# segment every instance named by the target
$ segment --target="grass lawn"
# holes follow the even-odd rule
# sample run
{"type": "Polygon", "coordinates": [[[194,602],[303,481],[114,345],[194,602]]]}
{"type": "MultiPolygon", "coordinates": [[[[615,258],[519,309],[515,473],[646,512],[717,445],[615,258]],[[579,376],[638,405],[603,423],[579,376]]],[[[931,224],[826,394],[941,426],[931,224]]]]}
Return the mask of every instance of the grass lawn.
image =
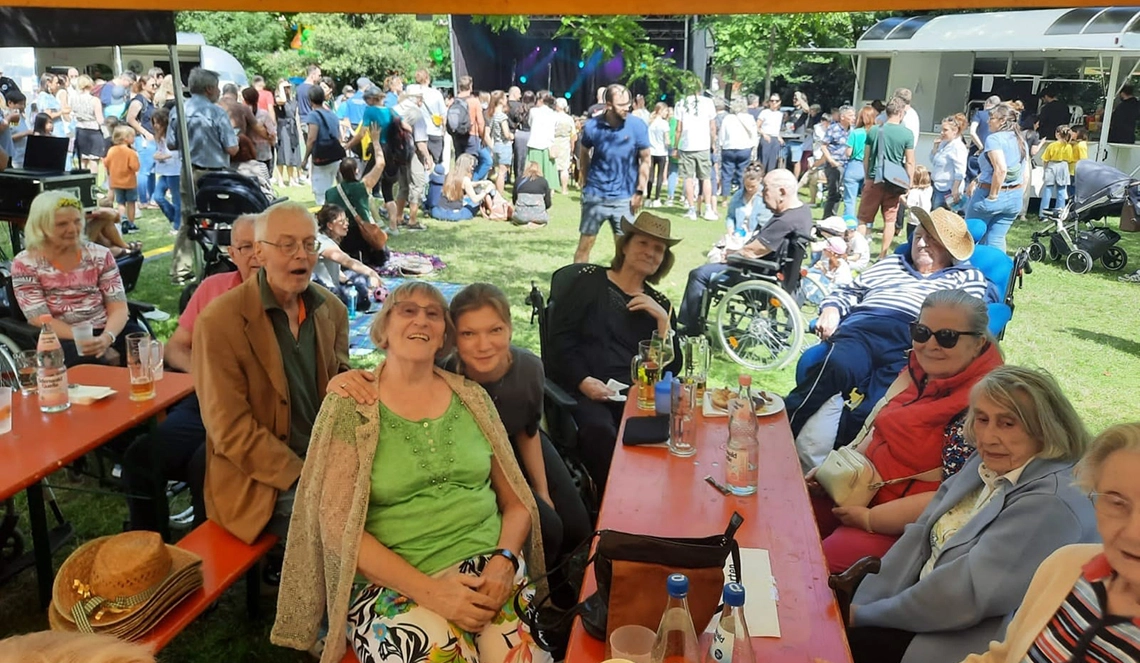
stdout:
{"type": "MultiPolygon", "coordinates": [[[[1110,424],[1134,418],[1131,401],[1140,390],[1140,313],[1134,303],[1138,291],[1135,285],[1120,283],[1099,264],[1089,275],[1073,275],[1058,265],[1038,263],[1016,296],[1016,310],[1002,345],[1007,362],[1045,368],[1057,377],[1093,432],[1110,424]]],[[[458,223],[430,222],[428,232],[403,234],[390,241],[396,250],[418,250],[439,255],[449,266],[432,279],[460,283],[487,281],[502,286],[514,306],[514,342],[537,351],[537,327],[530,324],[530,309],[524,302],[533,282],[547,292],[551,273],[572,258],[577,241],[578,208],[576,192],[568,198],[556,195],[552,223],[545,229],[532,230],[481,220],[458,223]]],[[[201,663],[220,661],[308,661],[307,654],[272,647],[267,641],[275,599],[264,598],[265,617],[250,624],[245,615],[241,590],[228,592],[216,611],[200,619],[162,653],[165,661],[201,663]]],[[[75,545],[90,538],[120,531],[127,512],[121,498],[58,490],[59,505],[78,530],[77,539],[56,554],[56,568],[75,545]]],[[[704,262],[704,255],[723,230],[722,222],[686,221],[677,209],[665,209],[682,241],[676,248],[677,265],[659,286],[678,307],[688,270],[704,262]]],[[[48,627],[36,600],[33,572],[29,570],[0,588],[0,637],[48,627]]],[[[149,259],[132,298],[153,303],[173,315],[177,313],[178,291],[168,283],[169,256],[149,259]]],[[[170,244],[169,228],[159,212],[147,212],[139,221],[144,231],[131,239],[142,239],[147,250],[170,244]]],[[[793,367],[753,377],[759,387],[785,393],[793,385],[793,367]]],[[[710,384],[734,383],[739,369],[721,356],[714,363],[710,384]]],[[[1026,246],[1037,222],[1016,224],[1009,238],[1010,247],[1026,246]]],[[[603,232],[594,249],[593,260],[606,263],[612,255],[612,238],[603,232]]],[[[1126,272],[1140,265],[1140,236],[1126,235],[1121,245],[1134,257],[1126,272]]],[[[91,487],[91,481],[73,479],[61,472],[52,478],[53,485],[91,487]]],[[[311,201],[311,192],[296,187],[284,193],[294,199],[311,201]]],[[[170,334],[174,321],[159,326],[160,334],[170,334]]],[[[362,365],[375,364],[376,355],[359,359],[362,365]]],[[[26,514],[22,494],[16,502],[23,518],[26,514]]]]}

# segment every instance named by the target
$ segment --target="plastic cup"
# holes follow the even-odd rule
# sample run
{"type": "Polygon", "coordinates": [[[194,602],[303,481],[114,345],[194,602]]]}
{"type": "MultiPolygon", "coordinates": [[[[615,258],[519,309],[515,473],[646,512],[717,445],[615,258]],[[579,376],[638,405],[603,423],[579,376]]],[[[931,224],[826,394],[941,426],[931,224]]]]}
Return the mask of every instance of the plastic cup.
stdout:
{"type": "Polygon", "coordinates": [[[609,641],[612,658],[624,660],[634,663],[651,663],[653,646],[657,635],[652,629],[639,625],[626,625],[616,629],[611,633],[609,641]]]}
{"type": "Polygon", "coordinates": [[[12,389],[9,387],[0,387],[0,434],[5,434],[11,432],[12,428],[12,389]]]}
{"type": "Polygon", "coordinates": [[[93,340],[93,325],[90,321],[78,323],[72,326],[73,337],[77,350],[81,356],[86,354],[83,349],[85,344],[93,340]]]}

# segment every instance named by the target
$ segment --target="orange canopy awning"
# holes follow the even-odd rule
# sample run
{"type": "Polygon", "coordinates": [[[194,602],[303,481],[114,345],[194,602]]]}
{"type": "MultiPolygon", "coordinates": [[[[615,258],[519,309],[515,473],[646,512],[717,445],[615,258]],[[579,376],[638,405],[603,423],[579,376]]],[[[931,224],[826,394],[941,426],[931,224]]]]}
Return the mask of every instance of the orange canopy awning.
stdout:
{"type": "MultiPolygon", "coordinates": [[[[695,5],[691,0],[637,0],[621,3],[610,0],[485,0],[477,5],[478,13],[488,15],[537,14],[560,15],[581,15],[654,14],[663,15],[774,13],[785,13],[791,6],[785,3],[759,2],[752,0],[703,0],[695,5]]],[[[316,5],[309,0],[167,0],[161,4],[164,10],[252,11],[378,13],[410,13],[408,3],[389,0],[326,0],[316,5]]],[[[1099,6],[1104,3],[1085,0],[1005,0],[998,2],[991,0],[816,0],[809,4],[794,7],[818,12],[871,11],[892,10],[918,12],[936,9],[952,9],[1029,8],[1099,6]]],[[[154,10],[155,0],[4,0],[8,6],[143,10],[154,10]]],[[[430,7],[432,13],[470,14],[475,6],[468,0],[435,0],[430,7]]]]}

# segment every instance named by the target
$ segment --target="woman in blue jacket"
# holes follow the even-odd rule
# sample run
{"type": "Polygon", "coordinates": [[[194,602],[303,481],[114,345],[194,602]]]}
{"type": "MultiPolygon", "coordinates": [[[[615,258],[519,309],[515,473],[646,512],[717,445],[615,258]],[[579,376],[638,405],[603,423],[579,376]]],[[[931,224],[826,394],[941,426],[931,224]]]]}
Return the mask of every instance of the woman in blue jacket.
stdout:
{"type": "Polygon", "coordinates": [[[733,195],[729,202],[726,217],[726,230],[728,234],[750,235],[756,228],[765,224],[772,217],[772,213],[763,202],[763,190],[762,181],[765,173],[762,163],[755,161],[746,166],[741,187],[733,195]]]}

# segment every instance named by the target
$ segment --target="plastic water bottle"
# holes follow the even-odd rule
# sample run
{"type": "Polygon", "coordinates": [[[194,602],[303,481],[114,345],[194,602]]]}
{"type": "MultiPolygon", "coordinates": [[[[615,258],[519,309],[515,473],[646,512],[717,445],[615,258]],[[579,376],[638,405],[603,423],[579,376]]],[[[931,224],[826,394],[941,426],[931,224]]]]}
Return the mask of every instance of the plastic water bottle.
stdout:
{"type": "Polygon", "coordinates": [[[745,591],[743,586],[737,583],[729,583],[724,587],[723,594],[724,609],[718,620],[709,652],[708,663],[756,663],[744,614],[745,591]]]}
{"type": "Polygon", "coordinates": [[[356,306],[357,302],[357,292],[355,287],[347,288],[347,299],[348,317],[350,320],[357,318],[357,310],[356,306]]]}
{"type": "Polygon", "coordinates": [[[668,601],[659,626],[652,654],[652,663],[700,663],[699,645],[687,601],[689,586],[689,579],[684,574],[672,574],[667,580],[668,601]]]}
{"type": "Polygon", "coordinates": [[[50,316],[45,315],[40,320],[42,326],[37,345],[37,366],[38,398],[41,411],[47,413],[64,411],[70,407],[67,372],[64,355],[60,341],[49,324],[50,316]]]}
{"type": "Polygon", "coordinates": [[[751,376],[741,375],[739,379],[740,388],[738,394],[730,400],[728,405],[729,421],[729,436],[726,448],[726,487],[734,494],[740,496],[752,495],[757,491],[759,445],[758,436],[759,426],[751,393],[751,376]]]}
{"type": "Polygon", "coordinates": [[[666,371],[662,379],[655,384],[655,412],[659,415],[668,415],[671,411],[671,395],[673,379],[673,375],[671,371],[666,371]]]}

